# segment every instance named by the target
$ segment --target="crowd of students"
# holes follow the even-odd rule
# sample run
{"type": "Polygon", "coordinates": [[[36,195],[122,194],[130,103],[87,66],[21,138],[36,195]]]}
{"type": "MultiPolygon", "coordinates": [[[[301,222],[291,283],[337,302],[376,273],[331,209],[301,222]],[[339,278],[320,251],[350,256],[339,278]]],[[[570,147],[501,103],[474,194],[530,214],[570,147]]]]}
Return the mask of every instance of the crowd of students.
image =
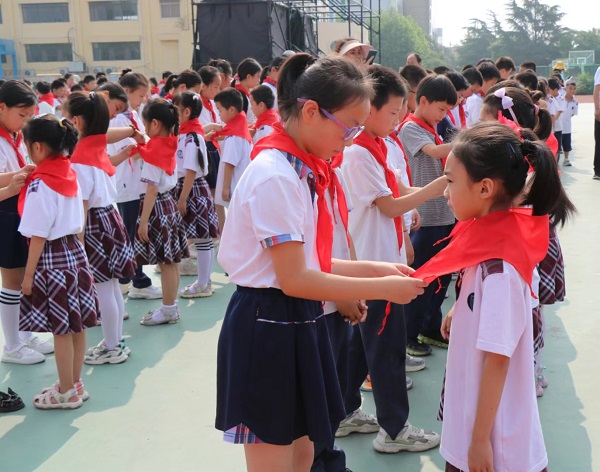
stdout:
{"type": "MultiPolygon", "coordinates": [[[[485,59],[462,70],[425,70],[414,53],[400,71],[373,64],[372,48],[350,37],[339,41],[334,54],[318,59],[304,53],[286,53],[264,68],[250,57],[233,69],[226,59],[215,59],[197,71],[165,72],[160,81],[126,69],[116,83],[100,76],[64,77],[49,84],[9,81],[0,86],[0,207],[2,226],[0,317],[6,343],[1,361],[33,365],[54,351],[59,379],[33,399],[39,409],[73,409],[89,398],[81,378],[82,365],[123,363],[132,351],[123,338],[124,298],[163,299],[160,307],[142,316],[142,326],[178,323],[177,298],[211,297],[214,254],[236,288],[226,311],[218,345],[216,425],[226,441],[244,445],[248,471],[345,471],[347,460],[333,439],[355,433],[377,433],[372,444],[378,452],[423,451],[439,446],[449,470],[546,470],[547,460],[536,401],[548,384],[541,360],[544,337],[543,307],[565,299],[563,260],[556,230],[576,210],[562,188],[557,167],[562,152],[565,166],[571,165],[571,117],[577,114],[576,83],[555,73],[546,81],[535,74],[535,63],[524,63],[518,74],[511,58],[485,59]],[[424,430],[409,423],[408,372],[422,371],[434,347],[448,349],[446,375],[440,379],[442,434],[424,430]],[[101,323],[104,338],[97,346],[86,347],[85,329],[101,323]],[[455,303],[444,318],[441,307],[455,274],[455,303]],[[377,415],[362,411],[361,390],[372,391],[377,415]],[[154,264],[162,285],[156,288],[142,268],[154,264]],[[196,281],[180,289],[180,275],[196,275],[196,281]],[[53,332],[54,343],[40,341],[35,332],[53,332]]],[[[2,397],[4,412],[24,407],[13,391],[2,397]]]]}

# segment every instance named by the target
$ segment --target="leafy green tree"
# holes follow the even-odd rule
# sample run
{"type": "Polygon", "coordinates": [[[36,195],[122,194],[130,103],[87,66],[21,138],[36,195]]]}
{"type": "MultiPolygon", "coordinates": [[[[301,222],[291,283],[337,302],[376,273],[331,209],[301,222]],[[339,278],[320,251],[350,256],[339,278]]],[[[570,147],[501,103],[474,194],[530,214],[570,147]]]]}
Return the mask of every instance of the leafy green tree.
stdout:
{"type": "Polygon", "coordinates": [[[486,22],[478,19],[472,19],[470,26],[466,28],[466,35],[463,41],[457,48],[457,60],[461,65],[474,64],[480,59],[484,57],[489,57],[491,46],[497,38],[494,32],[488,26],[486,22]]]}
{"type": "Polygon", "coordinates": [[[573,42],[571,50],[591,50],[595,51],[595,62],[598,63],[600,62],[600,29],[594,28],[588,31],[577,31],[573,32],[573,42]]]}

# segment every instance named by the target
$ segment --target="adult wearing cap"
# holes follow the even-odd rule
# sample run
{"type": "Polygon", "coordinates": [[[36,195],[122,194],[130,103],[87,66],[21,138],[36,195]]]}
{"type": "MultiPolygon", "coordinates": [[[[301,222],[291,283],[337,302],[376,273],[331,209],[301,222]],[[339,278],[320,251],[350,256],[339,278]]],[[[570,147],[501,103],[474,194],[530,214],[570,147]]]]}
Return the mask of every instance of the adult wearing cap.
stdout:
{"type": "Polygon", "coordinates": [[[563,81],[564,83],[564,78],[562,74],[563,72],[567,70],[566,66],[565,66],[564,62],[559,60],[554,64],[552,74],[559,74],[563,81]]]}
{"type": "MultiPolygon", "coordinates": [[[[353,38],[346,38],[339,41],[336,45],[334,52],[351,60],[360,65],[370,65],[365,62],[370,51],[374,48],[367,44],[361,42],[353,38]]],[[[370,62],[372,62],[371,58],[370,62]]]]}

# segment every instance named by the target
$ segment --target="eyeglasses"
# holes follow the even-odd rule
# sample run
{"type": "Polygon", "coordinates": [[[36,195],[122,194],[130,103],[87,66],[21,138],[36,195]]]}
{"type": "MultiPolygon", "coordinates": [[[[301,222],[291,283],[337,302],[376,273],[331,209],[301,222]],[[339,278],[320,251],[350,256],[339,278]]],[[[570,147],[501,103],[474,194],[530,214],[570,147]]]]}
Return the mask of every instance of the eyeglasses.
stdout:
{"type": "MultiPolygon", "coordinates": [[[[319,109],[322,114],[343,129],[344,129],[345,133],[343,137],[343,141],[351,140],[357,137],[364,130],[364,126],[360,126],[352,127],[348,128],[332,114],[323,108],[319,106],[319,109]]],[[[309,99],[302,98],[298,98],[297,101],[301,103],[305,103],[309,101],[309,99]]]]}

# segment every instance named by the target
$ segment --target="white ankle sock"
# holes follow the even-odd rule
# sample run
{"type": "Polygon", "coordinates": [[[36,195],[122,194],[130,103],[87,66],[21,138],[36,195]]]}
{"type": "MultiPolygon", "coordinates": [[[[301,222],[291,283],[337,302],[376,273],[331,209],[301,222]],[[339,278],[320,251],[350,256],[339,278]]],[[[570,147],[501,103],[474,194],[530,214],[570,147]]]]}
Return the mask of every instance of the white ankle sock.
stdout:
{"type": "Polygon", "coordinates": [[[198,281],[198,285],[203,286],[207,284],[210,280],[210,278],[214,256],[212,239],[201,239],[196,241],[195,246],[197,253],[198,281]]]}
{"type": "Polygon", "coordinates": [[[21,342],[19,335],[19,325],[20,303],[21,292],[20,291],[3,288],[0,291],[0,319],[6,343],[5,346],[6,350],[14,350],[21,342]]]}
{"type": "Polygon", "coordinates": [[[105,342],[108,349],[113,349],[118,345],[120,338],[118,334],[118,324],[119,312],[113,287],[113,280],[107,282],[97,283],[96,286],[98,296],[100,312],[102,323],[102,329],[105,342]]]}

